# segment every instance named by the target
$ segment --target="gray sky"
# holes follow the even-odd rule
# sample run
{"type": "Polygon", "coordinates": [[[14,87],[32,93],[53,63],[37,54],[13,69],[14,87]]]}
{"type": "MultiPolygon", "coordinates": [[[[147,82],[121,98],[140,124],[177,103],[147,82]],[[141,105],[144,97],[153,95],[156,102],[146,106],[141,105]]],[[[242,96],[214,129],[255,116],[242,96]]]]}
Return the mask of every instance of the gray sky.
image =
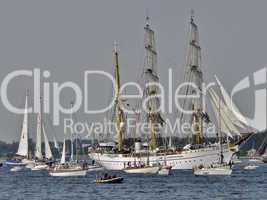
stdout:
{"type": "MultiPolygon", "coordinates": [[[[137,72],[143,62],[144,53],[143,44],[145,14],[147,9],[151,19],[152,26],[156,32],[158,55],[158,64],[161,82],[167,85],[167,68],[172,67],[175,73],[174,81],[177,85],[181,80],[185,59],[185,55],[190,9],[194,8],[196,22],[199,26],[202,51],[202,62],[205,79],[212,80],[215,72],[227,90],[231,90],[234,85],[244,77],[266,66],[267,35],[266,16],[267,1],[261,0],[227,0],[223,1],[205,0],[199,1],[179,0],[154,0],[146,1],[114,0],[110,1],[106,0],[84,1],[80,0],[72,1],[68,0],[46,1],[26,1],[0,1],[0,81],[10,72],[17,69],[31,69],[35,67],[51,71],[52,77],[46,81],[56,81],[60,83],[67,81],[73,81],[77,83],[83,88],[83,70],[104,70],[112,73],[112,55],[113,41],[117,40],[119,44],[122,81],[128,80],[135,81],[137,77],[137,72]]],[[[10,141],[19,139],[22,117],[9,112],[0,103],[0,140],[10,141]]],[[[107,103],[108,84],[104,81],[91,79],[89,88],[91,92],[90,101],[90,107],[95,109],[107,103]]],[[[25,78],[14,80],[10,85],[8,93],[12,103],[23,108],[26,88],[32,88],[32,80],[25,78]]],[[[249,89],[236,97],[236,101],[241,111],[249,116],[253,116],[253,93],[249,89]]],[[[81,110],[76,116],[81,120],[94,120],[101,119],[104,115],[94,116],[84,115],[81,110]]],[[[62,105],[72,100],[72,92],[66,91],[63,95],[62,105]]],[[[62,125],[54,129],[58,138],[62,138],[63,133],[62,125]]]]}

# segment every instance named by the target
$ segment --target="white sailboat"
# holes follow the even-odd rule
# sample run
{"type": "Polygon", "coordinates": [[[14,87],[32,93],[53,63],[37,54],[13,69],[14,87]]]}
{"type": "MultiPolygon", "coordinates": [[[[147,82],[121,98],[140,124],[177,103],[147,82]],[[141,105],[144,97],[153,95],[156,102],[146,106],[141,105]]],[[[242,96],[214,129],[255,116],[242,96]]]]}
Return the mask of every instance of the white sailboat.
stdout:
{"type": "Polygon", "coordinates": [[[169,175],[170,175],[170,174],[172,167],[172,166],[167,165],[166,158],[166,153],[165,151],[164,159],[164,163],[160,168],[158,172],[159,175],[166,175],[164,176],[169,175]]]}
{"type": "MultiPolygon", "coordinates": [[[[77,156],[76,157],[76,162],[73,158],[73,141],[71,138],[71,157],[70,162],[66,162],[66,141],[64,137],[64,140],[62,154],[60,162],[49,169],[49,175],[52,176],[58,176],[62,177],[73,176],[86,176],[87,170],[88,169],[83,166],[82,166],[78,163],[77,156]]],[[[71,136],[72,138],[72,134],[71,132],[71,136]]],[[[71,106],[73,106],[72,103],[71,106]]],[[[76,147],[77,148],[77,144],[76,147]]],[[[77,153],[77,149],[76,150],[77,153]]]]}
{"type": "Polygon", "coordinates": [[[30,169],[34,171],[45,170],[49,168],[48,164],[46,164],[46,161],[51,160],[53,157],[50,147],[48,139],[46,135],[46,133],[43,125],[42,128],[43,131],[42,131],[44,139],[45,147],[45,159],[47,160],[42,160],[41,159],[37,157],[41,161],[36,160],[33,167],[30,169]]]}
{"type": "Polygon", "coordinates": [[[50,147],[48,138],[45,130],[44,123],[42,119],[42,112],[40,111],[37,116],[37,128],[36,133],[37,131],[36,140],[36,144],[35,159],[34,166],[30,168],[32,169],[30,170],[36,171],[48,169],[49,165],[48,167],[47,161],[51,161],[53,158],[52,152],[50,147]],[[42,140],[43,142],[44,140],[45,148],[45,154],[43,157],[42,148],[42,140]],[[43,137],[43,140],[42,139],[43,137]]]}
{"type": "Polygon", "coordinates": [[[203,163],[202,165],[194,167],[193,170],[194,174],[198,176],[200,175],[204,176],[215,175],[231,175],[232,173],[232,164],[225,162],[224,161],[222,146],[222,141],[223,137],[222,136],[221,125],[222,121],[221,110],[221,100],[219,100],[218,111],[218,129],[220,141],[220,162],[215,163],[207,166],[206,163],[203,163]]]}
{"type": "Polygon", "coordinates": [[[67,176],[85,176],[87,171],[87,169],[85,169],[81,166],[76,163],[66,162],[66,156],[65,158],[66,150],[66,143],[64,138],[63,149],[61,159],[59,164],[57,164],[53,167],[49,169],[49,175],[52,176],[66,177],[67,176]]]}
{"type": "Polygon", "coordinates": [[[20,140],[18,149],[16,155],[15,159],[7,160],[5,162],[6,165],[11,166],[24,166],[31,162],[31,160],[29,160],[29,145],[28,126],[28,93],[27,93],[25,101],[25,105],[23,122],[21,132],[20,140]]]}

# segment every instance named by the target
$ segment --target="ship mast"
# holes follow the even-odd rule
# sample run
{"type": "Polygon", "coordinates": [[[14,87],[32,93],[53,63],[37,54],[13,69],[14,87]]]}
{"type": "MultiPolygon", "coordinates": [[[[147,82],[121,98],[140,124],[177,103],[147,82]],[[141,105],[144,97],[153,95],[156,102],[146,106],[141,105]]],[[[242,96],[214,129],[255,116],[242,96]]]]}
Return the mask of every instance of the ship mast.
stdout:
{"type": "Polygon", "coordinates": [[[195,144],[201,144],[202,126],[203,126],[202,117],[203,110],[202,105],[202,91],[203,75],[201,69],[201,48],[199,42],[199,36],[198,27],[194,20],[194,12],[192,9],[191,11],[189,35],[189,39],[187,51],[186,64],[186,71],[185,73],[184,82],[189,83],[193,83],[197,88],[190,86],[186,87],[183,92],[185,96],[196,95],[197,93],[201,94],[199,98],[189,100],[185,98],[182,103],[182,108],[185,110],[193,110],[193,116],[187,116],[182,112],[180,112],[180,119],[182,124],[185,122],[193,123],[194,129],[194,136],[195,136],[194,140],[195,144]]]}
{"type": "Polygon", "coordinates": [[[145,55],[144,68],[143,75],[144,75],[143,79],[145,82],[145,87],[143,93],[143,98],[149,98],[149,100],[146,105],[147,109],[144,113],[143,116],[143,121],[148,122],[150,129],[150,135],[151,137],[149,146],[152,151],[156,149],[157,147],[157,135],[159,134],[159,130],[156,130],[155,125],[158,124],[163,125],[164,121],[162,117],[160,112],[156,110],[160,107],[160,101],[158,97],[157,98],[158,92],[158,88],[154,85],[148,85],[146,84],[157,83],[159,82],[159,80],[157,72],[157,54],[155,42],[155,35],[153,30],[151,29],[150,24],[150,19],[147,15],[146,20],[146,24],[144,28],[145,32],[144,44],[145,50],[145,55]]]}
{"type": "Polygon", "coordinates": [[[117,135],[118,150],[119,152],[123,150],[123,134],[124,128],[123,130],[124,122],[124,116],[123,112],[121,108],[120,89],[120,77],[118,55],[119,57],[119,55],[116,42],[114,45],[114,46],[113,55],[114,53],[114,58],[115,76],[115,84],[116,82],[115,91],[115,119],[117,135]]]}

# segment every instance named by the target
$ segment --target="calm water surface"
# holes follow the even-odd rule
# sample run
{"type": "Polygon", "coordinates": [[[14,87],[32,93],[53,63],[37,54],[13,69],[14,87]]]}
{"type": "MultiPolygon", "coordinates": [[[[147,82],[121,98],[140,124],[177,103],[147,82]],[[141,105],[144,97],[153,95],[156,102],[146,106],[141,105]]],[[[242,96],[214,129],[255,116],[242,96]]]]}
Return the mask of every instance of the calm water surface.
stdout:
{"type": "Polygon", "coordinates": [[[28,170],[17,172],[9,172],[8,168],[4,167],[0,168],[0,199],[14,200],[19,199],[33,200],[42,199],[60,200],[67,199],[78,200],[87,199],[91,200],[116,199],[142,200],[165,199],[267,199],[267,164],[260,163],[256,170],[243,170],[244,162],[235,166],[232,176],[228,177],[195,177],[190,170],[180,171],[173,171],[171,176],[164,177],[157,175],[130,175],[117,172],[125,179],[123,184],[97,185],[93,182],[97,173],[88,173],[86,177],[49,177],[46,171],[40,172],[33,172],[28,170]]]}

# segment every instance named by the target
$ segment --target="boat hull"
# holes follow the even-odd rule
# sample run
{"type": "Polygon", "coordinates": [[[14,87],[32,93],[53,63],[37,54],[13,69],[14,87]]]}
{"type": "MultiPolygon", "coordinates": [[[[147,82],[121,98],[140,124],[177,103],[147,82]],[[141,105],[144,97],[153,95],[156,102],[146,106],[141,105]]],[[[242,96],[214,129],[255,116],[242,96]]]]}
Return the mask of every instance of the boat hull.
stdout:
{"type": "Polygon", "coordinates": [[[99,166],[90,166],[89,164],[87,171],[90,172],[96,171],[100,171],[104,170],[104,168],[99,166]]]}
{"type": "Polygon", "coordinates": [[[11,168],[10,171],[13,172],[17,172],[23,170],[23,166],[15,166],[11,168]]]}
{"type": "Polygon", "coordinates": [[[207,168],[209,169],[204,168],[202,169],[200,169],[194,170],[194,174],[197,176],[207,176],[211,175],[220,176],[230,176],[232,173],[232,169],[218,168],[207,168]]]}
{"type": "Polygon", "coordinates": [[[149,166],[151,167],[138,168],[134,168],[124,169],[123,171],[127,173],[138,174],[138,173],[147,174],[154,174],[158,172],[159,171],[159,167],[157,166],[149,166]]]}
{"type": "MultiPolygon", "coordinates": [[[[151,165],[155,164],[159,164],[163,165],[165,164],[172,167],[172,169],[178,170],[179,169],[191,169],[196,166],[203,164],[208,165],[219,161],[219,153],[220,155],[219,145],[208,147],[194,150],[181,151],[183,152],[164,156],[165,155],[150,155],[149,160],[151,165]]],[[[137,161],[136,157],[127,155],[119,154],[97,153],[89,152],[89,157],[108,170],[123,170],[127,165],[127,163],[131,163],[138,162],[145,163],[147,160],[147,156],[141,156],[137,161]]],[[[231,151],[228,147],[228,145],[224,145],[223,148],[224,161],[228,163],[232,158],[232,157],[235,152],[231,151]]]]}
{"type": "Polygon", "coordinates": [[[105,180],[96,180],[95,182],[99,184],[111,184],[118,183],[122,183],[123,179],[122,177],[116,177],[118,178],[113,178],[105,180]]]}
{"type": "Polygon", "coordinates": [[[62,177],[73,176],[86,176],[86,174],[87,170],[69,170],[71,171],[66,170],[64,171],[49,171],[49,175],[52,176],[62,177]]]}
{"type": "Polygon", "coordinates": [[[247,170],[254,170],[259,166],[253,165],[247,165],[249,166],[245,166],[244,169],[247,170]]]}
{"type": "Polygon", "coordinates": [[[25,163],[12,160],[8,160],[4,162],[6,163],[5,164],[8,166],[24,166],[27,164],[25,163]]]}
{"type": "Polygon", "coordinates": [[[38,164],[31,168],[32,171],[37,171],[44,170],[48,169],[48,165],[44,164],[38,164]]]}
{"type": "Polygon", "coordinates": [[[249,162],[261,162],[261,160],[259,159],[249,159],[249,162]]]}

